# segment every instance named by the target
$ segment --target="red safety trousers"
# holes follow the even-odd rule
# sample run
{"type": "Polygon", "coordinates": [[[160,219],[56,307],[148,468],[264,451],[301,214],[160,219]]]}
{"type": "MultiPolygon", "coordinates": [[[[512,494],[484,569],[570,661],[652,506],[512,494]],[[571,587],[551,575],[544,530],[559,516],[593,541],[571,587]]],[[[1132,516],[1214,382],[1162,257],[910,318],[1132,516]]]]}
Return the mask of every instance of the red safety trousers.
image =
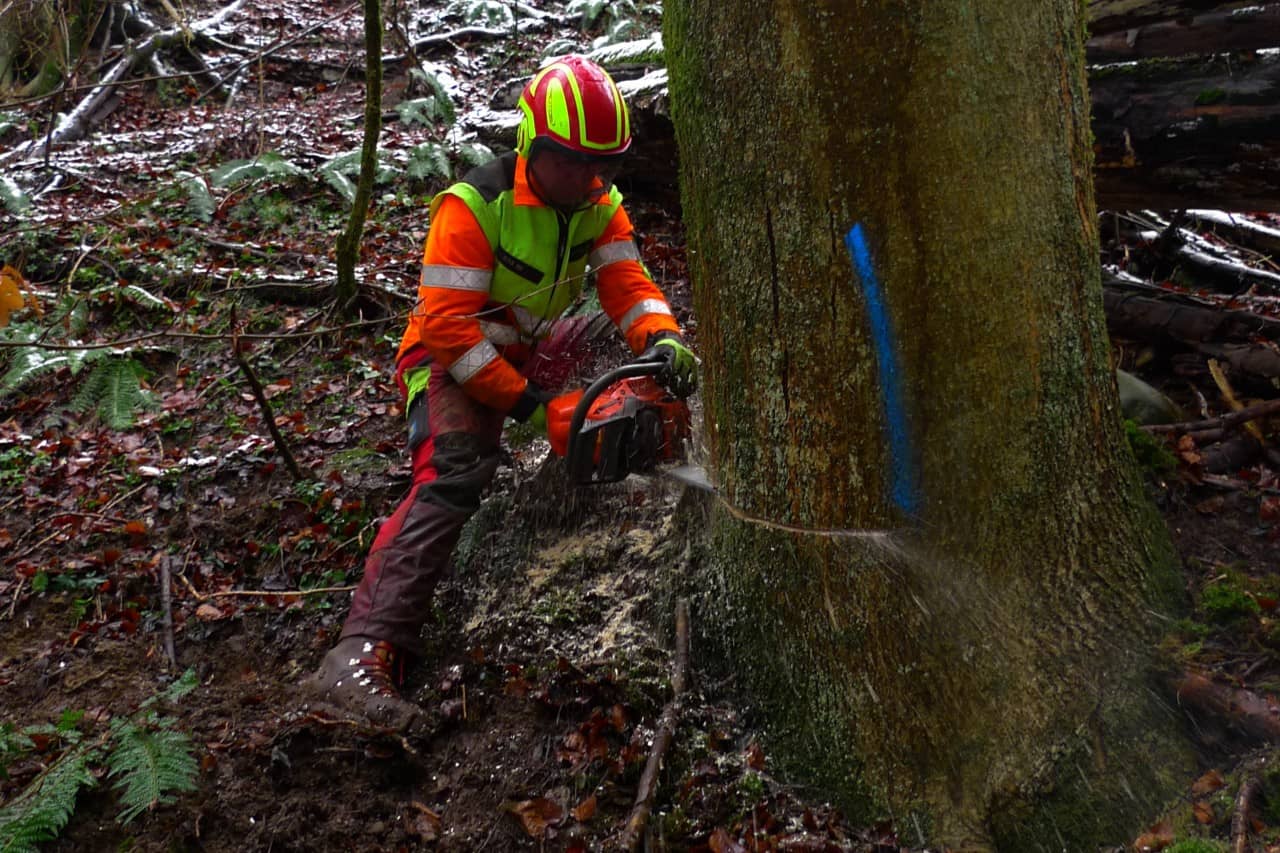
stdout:
{"type": "MultiPolygon", "coordinates": [[[[409,418],[422,417],[416,408],[426,405],[427,436],[412,448],[413,485],[393,514],[380,527],[365,563],[364,571],[341,635],[388,641],[402,652],[417,655],[420,631],[427,617],[435,587],[445,573],[464,524],[479,507],[482,494],[498,469],[500,440],[505,414],[472,400],[438,362],[430,362],[431,375],[427,391],[415,399],[409,418]]],[[[521,373],[547,391],[558,392],[587,365],[601,337],[613,329],[602,313],[560,320],[550,338],[539,344],[532,357],[521,367],[521,373]]]]}

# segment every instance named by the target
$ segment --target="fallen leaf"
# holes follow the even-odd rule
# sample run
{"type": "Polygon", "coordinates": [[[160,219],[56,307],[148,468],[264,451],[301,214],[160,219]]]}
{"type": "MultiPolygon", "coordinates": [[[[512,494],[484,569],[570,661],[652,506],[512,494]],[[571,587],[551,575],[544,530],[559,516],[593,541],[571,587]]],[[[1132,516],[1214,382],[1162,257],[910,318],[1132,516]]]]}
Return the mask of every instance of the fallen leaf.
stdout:
{"type": "Polygon", "coordinates": [[[1137,853],[1145,853],[1163,850],[1174,842],[1174,836],[1169,823],[1163,821],[1153,826],[1145,833],[1137,838],[1132,846],[1137,853]]]}
{"type": "Polygon", "coordinates": [[[588,821],[594,816],[597,806],[597,797],[593,794],[573,809],[572,813],[574,818],[580,823],[584,823],[588,821]]]}
{"type": "Polygon", "coordinates": [[[0,328],[8,325],[10,312],[15,311],[22,308],[25,302],[21,289],[21,285],[25,285],[26,281],[20,272],[12,266],[6,265],[0,269],[0,328]]]}
{"type": "Polygon", "coordinates": [[[199,619],[203,621],[217,621],[226,617],[221,609],[214,605],[207,603],[202,603],[197,607],[195,615],[199,619]]]}
{"type": "Polygon", "coordinates": [[[527,834],[533,838],[542,838],[546,833],[548,826],[556,823],[562,819],[563,813],[559,805],[548,798],[542,797],[513,803],[504,804],[504,809],[517,817],[527,834]]]}
{"type": "Polygon", "coordinates": [[[1215,822],[1215,815],[1213,807],[1208,801],[1202,800],[1197,800],[1193,805],[1193,813],[1196,821],[1202,825],[1209,825],[1215,822]]]}
{"type": "Polygon", "coordinates": [[[441,834],[442,820],[439,815],[422,803],[414,801],[409,804],[412,810],[406,822],[406,832],[410,835],[427,842],[438,840],[441,834]]]}
{"type": "Polygon", "coordinates": [[[747,848],[735,842],[731,836],[722,829],[716,829],[708,840],[708,846],[713,853],[747,853],[747,848]]]}
{"type": "Polygon", "coordinates": [[[1274,522],[1280,519],[1280,498],[1271,497],[1263,499],[1260,504],[1259,513],[1260,520],[1267,522],[1274,522]]]}
{"type": "Polygon", "coordinates": [[[1200,777],[1191,787],[1191,793],[1194,798],[1201,798],[1220,789],[1225,786],[1226,782],[1221,772],[1216,769],[1211,769],[1200,777]]]}
{"type": "Polygon", "coordinates": [[[765,765],[765,756],[763,750],[756,741],[752,741],[747,748],[745,755],[745,762],[748,767],[755,770],[763,770],[765,765]]]}

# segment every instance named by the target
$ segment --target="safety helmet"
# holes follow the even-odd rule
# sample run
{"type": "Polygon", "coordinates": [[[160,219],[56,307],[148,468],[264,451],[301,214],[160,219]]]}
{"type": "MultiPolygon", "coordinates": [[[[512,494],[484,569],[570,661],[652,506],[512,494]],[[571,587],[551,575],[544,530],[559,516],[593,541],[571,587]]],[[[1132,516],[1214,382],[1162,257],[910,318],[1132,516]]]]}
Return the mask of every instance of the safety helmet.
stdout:
{"type": "Polygon", "coordinates": [[[517,153],[528,158],[535,142],[545,140],[571,152],[590,157],[612,157],[626,152],[632,143],[628,110],[619,90],[609,75],[600,65],[582,55],[568,55],[552,61],[539,70],[525,87],[517,103],[522,115],[517,134],[517,153]]]}

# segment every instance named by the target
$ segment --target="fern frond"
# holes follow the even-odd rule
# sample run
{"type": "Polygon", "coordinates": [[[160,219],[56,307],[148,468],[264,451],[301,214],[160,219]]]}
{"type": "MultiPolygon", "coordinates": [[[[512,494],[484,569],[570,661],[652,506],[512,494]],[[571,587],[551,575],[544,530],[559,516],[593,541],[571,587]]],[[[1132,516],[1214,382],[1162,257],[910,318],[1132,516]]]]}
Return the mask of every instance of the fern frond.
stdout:
{"type": "MultiPolygon", "coordinates": [[[[348,176],[359,174],[362,151],[358,149],[336,155],[318,167],[319,174],[349,202],[354,199],[356,188],[354,183],[348,176]]],[[[384,152],[379,151],[379,167],[375,175],[375,183],[385,183],[397,177],[396,171],[386,165],[384,152]]]]}
{"type": "Polygon", "coordinates": [[[23,791],[0,811],[0,853],[36,853],[36,844],[55,838],[71,817],[79,788],[94,786],[94,780],[88,766],[92,751],[74,750],[61,757],[46,774],[23,791]]]}
{"type": "Polygon", "coordinates": [[[608,4],[608,0],[570,0],[565,9],[566,16],[580,16],[580,25],[584,30],[593,27],[601,13],[608,4]]]}
{"type": "Polygon", "coordinates": [[[497,0],[455,0],[446,7],[445,14],[461,16],[468,25],[496,28],[506,28],[514,25],[514,15],[509,6],[497,0]]]}
{"type": "Polygon", "coordinates": [[[451,128],[456,122],[456,108],[442,81],[438,75],[426,72],[419,68],[410,69],[410,76],[429,88],[431,94],[426,98],[418,100],[430,100],[433,118],[437,118],[451,128]]]}
{"type": "Polygon", "coordinates": [[[478,142],[468,142],[458,146],[457,155],[461,163],[469,167],[479,166],[493,159],[495,153],[487,146],[478,142]]]}
{"type": "Polygon", "coordinates": [[[290,178],[304,174],[303,170],[275,152],[266,152],[252,160],[238,160],[227,163],[215,169],[210,175],[210,181],[215,187],[222,188],[234,183],[265,178],[290,178]]]}
{"type": "Polygon", "coordinates": [[[140,814],[158,805],[174,802],[173,792],[195,790],[198,766],[192,754],[189,738],[183,733],[161,728],[151,732],[131,723],[116,733],[106,759],[110,776],[118,778],[115,786],[123,791],[121,800],[124,807],[119,818],[120,823],[127,823],[140,814]]]}
{"type": "Polygon", "coordinates": [[[0,202],[13,214],[20,214],[29,209],[31,204],[30,199],[13,179],[6,175],[0,175],[0,202]]]}
{"type": "Polygon", "coordinates": [[[182,179],[181,186],[187,197],[186,209],[195,217],[206,222],[210,221],[217,206],[216,202],[203,178],[197,175],[185,172],[179,172],[177,176],[182,179]]]}
{"type": "Polygon", "coordinates": [[[95,411],[110,428],[120,430],[132,425],[136,412],[150,406],[153,402],[140,384],[144,371],[141,365],[127,357],[115,357],[100,360],[90,374],[85,378],[69,405],[72,411],[80,412],[95,411]]]}
{"type": "Polygon", "coordinates": [[[356,184],[345,175],[335,170],[329,169],[322,169],[320,173],[328,184],[332,187],[350,204],[354,199],[356,194],[356,184]]]}
{"type": "Polygon", "coordinates": [[[406,173],[410,178],[421,179],[436,177],[447,179],[451,177],[452,169],[446,149],[442,144],[434,142],[425,142],[411,149],[406,167],[406,173]]]}
{"type": "Polygon", "coordinates": [[[199,680],[193,668],[188,668],[184,673],[163,691],[148,698],[142,704],[142,708],[148,708],[158,702],[175,703],[199,686],[199,680]]]}
{"type": "Polygon", "coordinates": [[[0,394],[12,393],[29,381],[43,374],[71,364],[72,360],[69,353],[47,351],[32,347],[24,347],[14,351],[10,368],[0,380],[0,394]]]}

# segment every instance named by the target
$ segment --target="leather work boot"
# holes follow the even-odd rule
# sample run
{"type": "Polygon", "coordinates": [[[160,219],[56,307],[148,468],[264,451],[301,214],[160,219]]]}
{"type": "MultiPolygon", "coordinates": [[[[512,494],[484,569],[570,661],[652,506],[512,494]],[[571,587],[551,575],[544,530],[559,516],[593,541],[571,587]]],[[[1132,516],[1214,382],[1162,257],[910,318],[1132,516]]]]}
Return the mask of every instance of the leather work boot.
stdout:
{"type": "Polygon", "coordinates": [[[390,643],[362,636],[348,636],[328,652],[308,684],[319,700],[341,716],[365,721],[377,726],[406,732],[425,715],[421,707],[402,698],[397,688],[404,660],[390,643]]]}

